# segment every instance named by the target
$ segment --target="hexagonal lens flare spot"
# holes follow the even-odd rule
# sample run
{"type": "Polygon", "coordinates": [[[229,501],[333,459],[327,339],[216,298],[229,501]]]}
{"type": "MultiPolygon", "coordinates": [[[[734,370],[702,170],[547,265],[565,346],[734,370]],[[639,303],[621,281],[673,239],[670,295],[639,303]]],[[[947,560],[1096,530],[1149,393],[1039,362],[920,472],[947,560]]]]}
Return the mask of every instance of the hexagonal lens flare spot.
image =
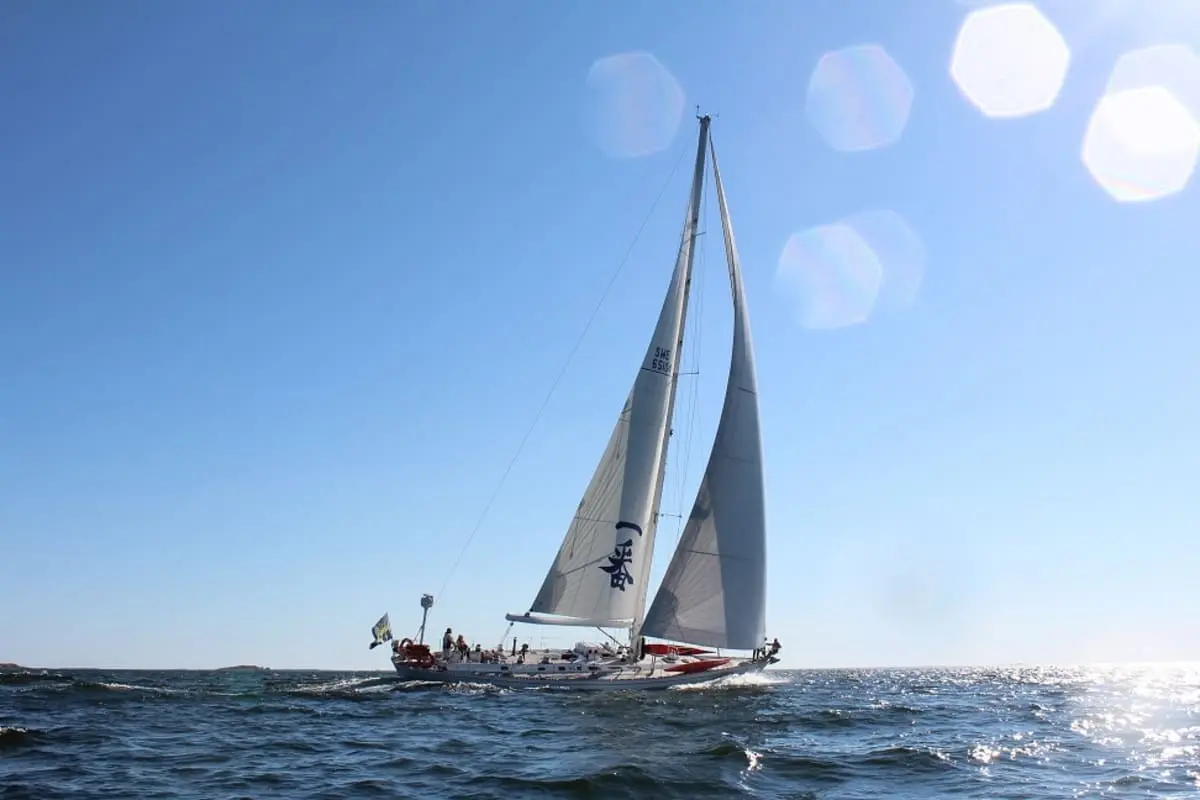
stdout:
{"type": "Polygon", "coordinates": [[[1096,183],[1118,202],[1146,202],[1174,194],[1184,189],[1194,173],[1200,148],[1200,59],[1188,46],[1168,45],[1141,49],[1126,54],[1118,60],[1109,79],[1105,96],[1099,101],[1089,121],[1081,152],[1082,161],[1096,183]]]}
{"type": "Polygon", "coordinates": [[[879,258],[853,227],[842,223],[814,227],[789,237],[780,256],[777,274],[777,281],[788,302],[795,305],[797,318],[803,327],[818,329],[840,328],[864,322],[870,315],[882,280],[883,270],[879,258]]]}
{"type": "Polygon", "coordinates": [[[1166,87],[1152,86],[1105,95],[1096,106],[1088,125],[1082,152],[1083,163],[1099,185],[1114,199],[1124,202],[1137,202],[1158,199],[1181,191],[1193,175],[1200,152],[1200,124],[1174,95],[1166,87]]]}
{"type": "Polygon", "coordinates": [[[1070,50],[1057,28],[1031,3],[1009,3],[981,8],[968,14],[957,36],[950,64],[950,74],[962,95],[985,116],[993,118],[1016,118],[1040,112],[1052,107],[1062,88],[1070,64],[1070,50]]]}
{"type": "Polygon", "coordinates": [[[776,276],[777,287],[785,302],[794,308],[797,321],[804,327],[812,329],[834,329],[865,322],[879,309],[909,306],[916,301],[923,275],[926,252],[920,238],[897,212],[887,210],[859,212],[830,224],[816,226],[790,236],[780,256],[776,276]]]}
{"type": "Polygon", "coordinates": [[[851,227],[870,248],[878,260],[882,269],[881,280],[875,302],[875,311],[906,308],[916,304],[923,280],[927,255],[925,245],[920,237],[899,213],[889,210],[873,210],[856,213],[839,221],[851,227]]]}
{"type": "Polygon", "coordinates": [[[1188,45],[1172,44],[1140,48],[1123,54],[1114,65],[1106,85],[1106,93],[1110,94],[1132,89],[1160,85],[1170,90],[1195,116],[1200,115],[1200,57],[1188,45]]]}
{"type": "Polygon", "coordinates": [[[614,158],[632,158],[653,154],[669,147],[680,126],[685,97],[683,90],[671,72],[652,53],[630,52],[600,58],[592,64],[586,79],[582,114],[583,124],[596,145],[607,155],[614,158]]]}
{"type": "Polygon", "coordinates": [[[869,44],[844,48],[824,54],[819,60],[810,78],[806,99],[806,115],[809,121],[831,147],[840,151],[860,151],[886,146],[898,140],[906,127],[914,95],[912,84],[901,66],[879,45],[869,44]]]}

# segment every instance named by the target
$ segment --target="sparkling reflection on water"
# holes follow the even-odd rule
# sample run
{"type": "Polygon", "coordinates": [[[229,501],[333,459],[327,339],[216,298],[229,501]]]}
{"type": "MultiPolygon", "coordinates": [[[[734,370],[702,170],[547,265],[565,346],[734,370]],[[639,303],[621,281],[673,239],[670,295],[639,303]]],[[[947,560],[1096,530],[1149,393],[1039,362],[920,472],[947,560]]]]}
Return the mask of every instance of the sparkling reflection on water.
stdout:
{"type": "Polygon", "coordinates": [[[1200,789],[1200,669],[1186,665],[1154,667],[900,669],[779,672],[723,685],[664,692],[587,694],[550,690],[500,691],[481,686],[397,685],[375,674],[144,672],[7,675],[0,684],[0,785],[8,797],[415,796],[434,791],[446,796],[649,797],[1014,797],[1185,796],[1200,789]]]}

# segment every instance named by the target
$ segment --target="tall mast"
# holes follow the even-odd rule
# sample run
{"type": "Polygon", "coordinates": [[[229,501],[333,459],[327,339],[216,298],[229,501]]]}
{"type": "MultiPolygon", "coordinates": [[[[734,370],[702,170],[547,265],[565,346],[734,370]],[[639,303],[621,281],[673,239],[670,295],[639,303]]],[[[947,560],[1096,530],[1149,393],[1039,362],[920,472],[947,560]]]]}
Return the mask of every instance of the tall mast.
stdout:
{"type": "MultiPolygon", "coordinates": [[[[673,430],[673,420],[679,372],[683,357],[683,346],[692,277],[695,246],[698,230],[706,162],[706,149],[709,139],[710,116],[697,113],[700,122],[696,157],[689,205],[690,213],[683,243],[686,248],[682,312],[672,371],[668,405],[667,422],[652,504],[652,523],[657,531],[666,467],[673,430]]],[[[636,646],[640,636],[648,587],[642,587],[639,595],[634,618],[630,631],[630,645],[637,653],[636,646]]]]}

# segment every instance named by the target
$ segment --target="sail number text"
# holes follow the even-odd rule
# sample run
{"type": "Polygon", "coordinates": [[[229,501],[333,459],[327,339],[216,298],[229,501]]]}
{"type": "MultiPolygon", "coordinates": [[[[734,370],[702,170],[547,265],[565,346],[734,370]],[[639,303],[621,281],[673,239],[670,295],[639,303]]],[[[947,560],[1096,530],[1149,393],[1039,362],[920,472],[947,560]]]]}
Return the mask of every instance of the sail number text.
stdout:
{"type": "Polygon", "coordinates": [[[651,370],[663,374],[669,374],[671,370],[671,355],[672,351],[668,348],[656,347],[651,362],[651,370]]]}

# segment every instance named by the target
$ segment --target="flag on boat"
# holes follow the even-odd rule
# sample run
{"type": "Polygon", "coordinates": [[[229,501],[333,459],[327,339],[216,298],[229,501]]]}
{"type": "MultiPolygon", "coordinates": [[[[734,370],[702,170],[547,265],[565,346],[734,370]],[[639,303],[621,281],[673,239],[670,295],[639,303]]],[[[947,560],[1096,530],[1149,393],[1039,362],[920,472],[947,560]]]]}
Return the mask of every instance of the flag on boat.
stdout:
{"type": "Polygon", "coordinates": [[[388,614],[386,612],[375,624],[372,629],[374,640],[370,645],[369,649],[373,649],[380,644],[393,638],[388,614]]]}

